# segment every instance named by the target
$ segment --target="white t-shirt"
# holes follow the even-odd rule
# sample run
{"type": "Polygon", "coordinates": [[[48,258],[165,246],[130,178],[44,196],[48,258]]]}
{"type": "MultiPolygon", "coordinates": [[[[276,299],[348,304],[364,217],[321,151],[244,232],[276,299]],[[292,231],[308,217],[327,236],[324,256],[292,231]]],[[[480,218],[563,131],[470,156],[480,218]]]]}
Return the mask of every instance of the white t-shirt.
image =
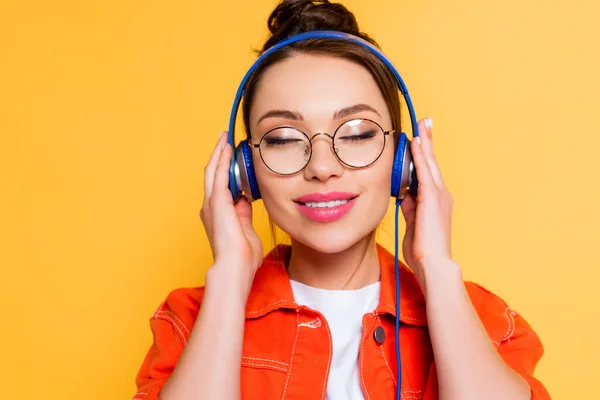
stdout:
{"type": "Polygon", "coordinates": [[[323,314],[330,329],[332,337],[333,351],[330,370],[327,386],[327,400],[364,400],[364,396],[361,388],[358,364],[358,355],[362,333],[362,321],[364,314],[371,312],[378,306],[380,290],[380,281],[356,290],[329,290],[316,288],[291,280],[295,301],[300,305],[304,305],[323,314]]]}

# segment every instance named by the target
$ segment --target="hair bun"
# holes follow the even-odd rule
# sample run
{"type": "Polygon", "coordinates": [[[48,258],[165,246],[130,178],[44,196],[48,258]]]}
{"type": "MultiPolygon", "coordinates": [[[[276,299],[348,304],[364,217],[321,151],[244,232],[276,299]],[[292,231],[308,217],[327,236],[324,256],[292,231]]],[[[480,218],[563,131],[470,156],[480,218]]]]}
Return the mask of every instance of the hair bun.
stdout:
{"type": "Polygon", "coordinates": [[[355,16],[343,5],[338,3],[332,3],[327,0],[320,1],[302,0],[285,0],[280,2],[268,18],[268,27],[271,33],[271,37],[266,42],[263,48],[263,51],[280,41],[290,36],[308,31],[317,30],[332,30],[344,32],[358,36],[362,36],[359,29],[355,16]]]}

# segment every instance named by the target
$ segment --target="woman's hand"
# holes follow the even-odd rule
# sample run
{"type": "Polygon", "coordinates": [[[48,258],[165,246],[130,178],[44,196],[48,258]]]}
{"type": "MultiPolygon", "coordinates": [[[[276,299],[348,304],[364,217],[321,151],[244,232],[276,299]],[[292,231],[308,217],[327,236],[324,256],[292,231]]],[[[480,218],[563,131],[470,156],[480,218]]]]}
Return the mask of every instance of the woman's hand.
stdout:
{"type": "Polygon", "coordinates": [[[207,233],[214,258],[214,265],[227,270],[237,276],[242,272],[242,278],[245,272],[239,268],[247,269],[249,284],[253,281],[255,272],[262,262],[263,256],[262,244],[252,225],[252,207],[245,197],[236,203],[234,203],[228,187],[229,179],[229,166],[233,151],[232,147],[227,143],[227,135],[224,131],[220,136],[216,146],[204,171],[204,201],[200,213],[200,217],[207,233]]]}
{"type": "Polygon", "coordinates": [[[411,142],[411,149],[419,183],[417,199],[407,193],[401,205],[406,224],[406,231],[403,243],[403,251],[404,259],[414,272],[423,289],[425,289],[425,267],[433,265],[447,265],[447,261],[452,260],[451,253],[451,218],[453,206],[453,198],[445,186],[441,173],[436,161],[432,142],[431,119],[420,120],[418,124],[420,143],[415,138],[411,142]]]}

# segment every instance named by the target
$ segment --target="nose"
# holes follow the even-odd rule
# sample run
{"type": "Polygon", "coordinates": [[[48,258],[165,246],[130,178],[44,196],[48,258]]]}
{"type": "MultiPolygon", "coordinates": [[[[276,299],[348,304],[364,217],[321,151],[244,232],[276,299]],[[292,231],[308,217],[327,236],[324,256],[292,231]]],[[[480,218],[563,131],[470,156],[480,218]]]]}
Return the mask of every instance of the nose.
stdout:
{"type": "Polygon", "coordinates": [[[342,175],[344,171],[344,167],[334,154],[331,142],[331,138],[327,135],[320,135],[313,138],[312,145],[312,152],[310,160],[304,171],[305,179],[310,180],[316,179],[324,182],[333,177],[338,177],[342,175]]]}

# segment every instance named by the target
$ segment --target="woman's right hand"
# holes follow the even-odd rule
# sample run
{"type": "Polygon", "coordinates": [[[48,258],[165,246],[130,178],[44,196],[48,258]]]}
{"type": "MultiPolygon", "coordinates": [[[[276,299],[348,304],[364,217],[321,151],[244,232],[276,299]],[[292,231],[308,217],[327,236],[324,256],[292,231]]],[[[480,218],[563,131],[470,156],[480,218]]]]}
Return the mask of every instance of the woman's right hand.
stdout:
{"type": "Polygon", "coordinates": [[[216,146],[204,171],[204,200],[200,213],[200,217],[208,236],[214,259],[214,266],[228,271],[228,274],[244,277],[247,271],[249,280],[248,284],[252,283],[256,271],[261,264],[263,259],[262,243],[252,226],[252,207],[244,196],[235,204],[228,186],[229,180],[229,168],[233,150],[227,141],[227,133],[223,132],[220,136],[216,146]]]}

